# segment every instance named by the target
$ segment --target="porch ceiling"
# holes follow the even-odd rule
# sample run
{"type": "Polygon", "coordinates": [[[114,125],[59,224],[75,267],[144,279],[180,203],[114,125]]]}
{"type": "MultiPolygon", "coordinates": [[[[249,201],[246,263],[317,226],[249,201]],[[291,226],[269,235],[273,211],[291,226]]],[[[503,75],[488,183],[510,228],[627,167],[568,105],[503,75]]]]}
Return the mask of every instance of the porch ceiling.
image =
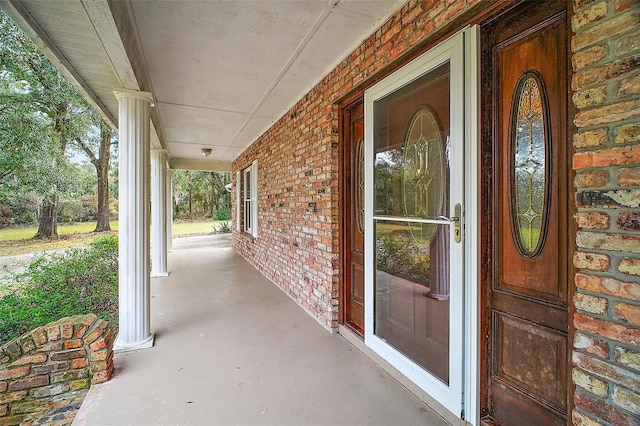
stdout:
{"type": "Polygon", "coordinates": [[[168,149],[171,167],[228,170],[231,162],[403,4],[405,0],[366,0],[227,1],[223,0],[193,1],[138,0],[134,1],[84,0],[64,0],[53,2],[34,0],[0,0],[0,4],[45,51],[113,126],[117,126],[117,102],[111,91],[116,88],[152,91],[157,104],[152,114],[154,147],[168,149]],[[204,147],[212,148],[213,153],[203,161],[200,150],[204,147]]]}

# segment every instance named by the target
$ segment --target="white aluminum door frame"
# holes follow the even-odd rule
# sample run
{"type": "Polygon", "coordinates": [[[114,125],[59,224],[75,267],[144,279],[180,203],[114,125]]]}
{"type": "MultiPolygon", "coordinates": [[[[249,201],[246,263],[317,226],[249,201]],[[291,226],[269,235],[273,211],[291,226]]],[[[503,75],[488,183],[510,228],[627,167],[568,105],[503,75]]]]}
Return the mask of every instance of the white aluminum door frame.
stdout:
{"type": "Polygon", "coordinates": [[[478,154],[479,48],[478,27],[474,26],[456,34],[368,89],[365,96],[365,343],[397,369],[454,414],[474,424],[478,424],[479,419],[478,336],[479,332],[478,287],[478,251],[479,244],[478,227],[479,161],[478,154]],[[450,211],[453,215],[455,204],[462,204],[462,243],[454,242],[454,232],[450,233],[451,260],[450,265],[451,290],[449,320],[450,328],[449,365],[449,384],[447,385],[374,334],[374,281],[375,263],[373,163],[374,156],[373,139],[374,132],[373,109],[374,102],[383,98],[447,62],[450,64],[450,126],[452,170],[450,177],[450,211]]]}

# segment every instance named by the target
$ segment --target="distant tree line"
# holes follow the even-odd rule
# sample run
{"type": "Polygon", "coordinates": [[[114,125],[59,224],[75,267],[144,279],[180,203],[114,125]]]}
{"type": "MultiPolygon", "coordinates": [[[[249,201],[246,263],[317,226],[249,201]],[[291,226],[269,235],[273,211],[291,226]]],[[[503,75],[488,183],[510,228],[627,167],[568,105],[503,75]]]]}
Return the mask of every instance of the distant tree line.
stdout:
{"type": "Polygon", "coordinates": [[[178,219],[210,218],[220,220],[228,220],[230,216],[231,194],[225,187],[231,182],[230,172],[189,171],[185,170],[175,170],[172,177],[173,189],[174,217],[178,219]]]}

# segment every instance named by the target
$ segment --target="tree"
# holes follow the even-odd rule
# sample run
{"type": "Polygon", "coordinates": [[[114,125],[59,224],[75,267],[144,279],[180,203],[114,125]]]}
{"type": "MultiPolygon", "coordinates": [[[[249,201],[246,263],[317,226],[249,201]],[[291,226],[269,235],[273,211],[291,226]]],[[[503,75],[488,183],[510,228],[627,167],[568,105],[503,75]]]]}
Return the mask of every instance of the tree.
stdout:
{"type": "Polygon", "coordinates": [[[11,114],[3,126],[5,140],[10,141],[2,143],[15,148],[7,154],[7,165],[3,166],[5,177],[19,170],[35,170],[25,168],[26,164],[38,159],[37,164],[44,167],[44,179],[36,181],[27,176],[26,180],[35,185],[33,189],[42,195],[42,202],[39,220],[39,227],[36,237],[45,238],[57,236],[57,205],[59,197],[66,186],[65,179],[69,177],[70,168],[65,155],[68,142],[87,133],[89,124],[87,113],[90,109],[84,100],[34,44],[11,20],[4,12],[0,10],[0,73],[3,104],[11,114]],[[49,155],[45,158],[33,159],[33,146],[46,146],[45,150],[49,155]]]}
{"type": "Polygon", "coordinates": [[[23,169],[24,161],[41,147],[40,136],[44,129],[44,123],[27,108],[25,102],[12,102],[9,94],[20,89],[15,87],[5,78],[5,74],[0,72],[0,184],[17,172],[23,169]]]}
{"type": "MultiPolygon", "coordinates": [[[[192,203],[195,207],[196,216],[205,216],[209,215],[210,209],[210,190],[211,186],[210,173],[199,171],[194,172],[190,171],[191,179],[191,195],[192,203]]],[[[190,207],[190,213],[192,216],[194,207],[190,207]]]]}
{"type": "Polygon", "coordinates": [[[175,212],[178,217],[182,214],[189,217],[198,216],[207,216],[211,217],[215,216],[220,209],[230,210],[230,195],[224,186],[230,182],[230,173],[177,170],[173,172],[173,185],[175,201],[174,208],[175,212]]]}
{"type": "Polygon", "coordinates": [[[225,186],[231,182],[230,177],[231,177],[229,172],[209,172],[209,178],[211,182],[210,199],[210,215],[213,217],[216,213],[222,209],[230,210],[231,199],[231,195],[227,190],[225,186]]]}
{"type": "Polygon", "coordinates": [[[25,102],[9,102],[9,94],[21,91],[20,86],[5,77],[4,72],[0,71],[0,226],[7,226],[14,221],[19,222],[33,218],[29,208],[23,208],[21,203],[32,195],[30,191],[15,191],[16,177],[25,172],[25,166],[30,156],[48,156],[48,152],[41,152],[42,144],[40,140],[44,126],[43,120],[34,114],[27,108],[25,102]]]}
{"type": "Polygon", "coordinates": [[[22,174],[19,179],[20,185],[25,188],[31,188],[40,196],[39,227],[35,238],[49,238],[57,236],[58,212],[58,205],[61,197],[73,197],[82,187],[79,183],[80,173],[60,152],[54,150],[49,152],[49,156],[37,157],[30,157],[25,165],[31,172],[22,174]]]}
{"type": "Polygon", "coordinates": [[[98,202],[96,224],[95,232],[111,231],[110,220],[109,203],[110,199],[109,180],[109,175],[112,145],[115,144],[114,132],[111,128],[104,120],[94,113],[93,121],[98,122],[100,133],[98,138],[76,138],[75,142],[89,158],[90,162],[94,165],[97,175],[97,198],[98,202]]]}

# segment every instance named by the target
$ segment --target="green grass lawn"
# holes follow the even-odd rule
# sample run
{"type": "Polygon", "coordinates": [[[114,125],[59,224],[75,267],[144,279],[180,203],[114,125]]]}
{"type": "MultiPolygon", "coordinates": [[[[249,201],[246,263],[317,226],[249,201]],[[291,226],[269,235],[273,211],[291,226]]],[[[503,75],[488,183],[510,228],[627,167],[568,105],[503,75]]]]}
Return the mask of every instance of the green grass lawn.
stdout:
{"type": "MultiPolygon", "coordinates": [[[[87,223],[64,224],[58,224],[58,233],[61,238],[48,240],[37,240],[33,238],[37,231],[37,226],[30,227],[6,229],[0,229],[0,256],[5,256],[29,253],[34,253],[65,248],[83,246],[94,240],[98,236],[110,233],[94,233],[95,222],[85,222],[87,223]]],[[[211,234],[222,221],[210,220],[200,220],[196,221],[174,221],[173,226],[173,236],[177,237],[189,235],[196,235],[211,234]]],[[[118,229],[118,222],[114,220],[111,224],[112,233],[116,233],[118,229]]]]}
{"type": "MultiPolygon", "coordinates": [[[[14,228],[4,229],[0,230],[0,241],[7,241],[24,240],[33,238],[37,231],[37,227],[33,226],[34,227],[14,228]]],[[[96,226],[95,222],[83,222],[85,223],[62,224],[58,224],[58,233],[61,237],[76,234],[84,234],[93,232],[96,226]]],[[[118,231],[118,222],[113,220],[110,224],[113,231],[118,231]]]]}

